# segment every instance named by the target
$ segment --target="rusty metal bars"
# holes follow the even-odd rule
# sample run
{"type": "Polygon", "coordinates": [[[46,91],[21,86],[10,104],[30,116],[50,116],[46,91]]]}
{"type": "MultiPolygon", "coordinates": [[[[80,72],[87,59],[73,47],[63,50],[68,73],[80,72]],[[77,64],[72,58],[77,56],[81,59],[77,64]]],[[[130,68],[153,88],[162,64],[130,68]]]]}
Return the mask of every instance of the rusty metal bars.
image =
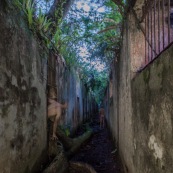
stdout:
{"type": "Polygon", "coordinates": [[[168,8],[168,44],[170,44],[170,25],[171,27],[169,18],[170,14],[170,0],[167,0],[168,8]]]}
{"type": "Polygon", "coordinates": [[[160,48],[160,0],[159,0],[158,5],[158,53],[159,53],[161,49],[160,48]]]}
{"type": "MultiPolygon", "coordinates": [[[[147,16],[147,22],[148,20],[147,25],[148,23],[147,32],[148,30],[147,35],[148,40],[149,42],[149,34],[150,36],[149,31],[149,25],[150,27],[149,22],[149,13],[147,16]]],[[[147,50],[148,54],[148,58],[147,58],[149,63],[150,60],[149,57],[150,57],[150,53],[149,49],[150,51],[150,46],[148,42],[148,51],[147,50]]]]}
{"type": "Polygon", "coordinates": [[[145,0],[145,4],[144,11],[146,13],[147,10],[147,14],[144,14],[143,14],[145,26],[145,30],[144,34],[145,38],[145,61],[146,65],[151,61],[173,41],[171,38],[172,31],[171,26],[170,16],[171,10],[171,4],[170,0],[153,0],[150,7],[146,4],[148,4],[147,0],[145,0]]]}
{"type": "MultiPolygon", "coordinates": [[[[149,63],[148,62],[147,52],[147,48],[148,44],[147,39],[145,39],[145,64],[149,63]]],[[[144,19],[145,27],[145,32],[147,36],[147,17],[146,14],[144,19]]],[[[147,7],[144,7],[145,10],[143,11],[147,10],[145,8],[147,7]]],[[[146,4],[146,0],[145,0],[145,4],[146,4]]]]}
{"type": "Polygon", "coordinates": [[[151,30],[151,34],[150,32],[151,36],[151,53],[150,62],[153,58],[153,19],[152,14],[152,10],[151,8],[150,14],[150,18],[151,30]]]}
{"type": "Polygon", "coordinates": [[[162,51],[165,47],[165,43],[164,39],[165,35],[164,20],[164,11],[165,13],[164,6],[164,0],[162,0],[162,32],[163,30],[162,35],[163,47],[162,51]]]}
{"type": "Polygon", "coordinates": [[[156,51],[157,53],[156,48],[156,0],[154,0],[154,48],[155,52],[154,53],[154,58],[156,55],[156,51]]]}

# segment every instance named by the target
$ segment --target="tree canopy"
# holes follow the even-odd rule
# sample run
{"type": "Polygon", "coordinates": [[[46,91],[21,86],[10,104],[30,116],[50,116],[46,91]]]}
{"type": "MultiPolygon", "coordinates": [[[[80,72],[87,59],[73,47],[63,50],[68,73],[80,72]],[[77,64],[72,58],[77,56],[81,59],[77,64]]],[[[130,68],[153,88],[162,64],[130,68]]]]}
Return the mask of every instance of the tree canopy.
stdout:
{"type": "Polygon", "coordinates": [[[120,45],[121,39],[122,17],[125,7],[125,2],[121,0],[60,0],[15,0],[15,5],[24,11],[27,17],[29,28],[39,35],[44,40],[48,47],[55,47],[65,59],[68,66],[76,67],[81,74],[81,78],[89,89],[97,99],[98,103],[100,101],[106,87],[112,61],[115,58],[119,55],[120,45]]]}
{"type": "Polygon", "coordinates": [[[60,26],[61,30],[61,36],[58,45],[61,53],[66,60],[69,65],[76,65],[81,70],[82,76],[87,85],[90,89],[98,102],[100,102],[103,97],[105,88],[106,88],[108,78],[112,61],[117,56],[119,55],[121,37],[122,17],[119,8],[113,1],[109,0],[100,1],[96,0],[88,0],[87,2],[83,1],[75,1],[73,5],[67,15],[62,22],[60,26]]]}

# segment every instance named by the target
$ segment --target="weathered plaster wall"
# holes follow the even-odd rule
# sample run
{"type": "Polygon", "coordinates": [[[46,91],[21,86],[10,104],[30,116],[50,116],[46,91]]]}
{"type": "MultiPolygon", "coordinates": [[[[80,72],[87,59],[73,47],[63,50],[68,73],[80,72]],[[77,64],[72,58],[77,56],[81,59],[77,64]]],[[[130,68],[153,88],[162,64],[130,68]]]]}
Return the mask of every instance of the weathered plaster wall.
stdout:
{"type": "Polygon", "coordinates": [[[87,92],[85,87],[80,78],[80,76],[78,72],[73,69],[72,68],[69,72],[69,74],[68,78],[69,84],[67,87],[67,99],[69,104],[67,112],[67,117],[66,121],[68,125],[70,125],[71,129],[70,127],[71,130],[75,130],[77,126],[81,124],[84,120],[85,121],[90,118],[93,114],[96,108],[96,106],[94,98],[91,97],[90,92],[87,92]]]}
{"type": "Polygon", "coordinates": [[[164,52],[149,66],[132,81],[132,89],[133,111],[133,122],[134,144],[134,156],[133,161],[136,168],[136,172],[140,173],[147,172],[155,172],[160,173],[164,172],[171,173],[173,169],[173,164],[172,166],[173,158],[173,151],[172,147],[173,141],[173,117],[172,119],[173,111],[173,97],[172,93],[173,83],[173,45],[169,49],[164,52]]]}
{"type": "Polygon", "coordinates": [[[109,126],[114,140],[115,140],[115,144],[117,147],[119,151],[120,156],[124,164],[124,168],[126,172],[135,173],[134,169],[133,160],[133,155],[134,151],[133,146],[133,139],[132,116],[132,111],[131,88],[131,66],[130,51],[130,47],[129,45],[133,44],[131,41],[130,28],[129,24],[130,16],[128,16],[128,19],[124,24],[123,40],[120,57],[116,60],[115,60],[112,68],[113,86],[113,98],[109,98],[109,92],[107,92],[105,100],[108,104],[106,104],[107,109],[106,107],[107,121],[109,126]]]}
{"type": "Polygon", "coordinates": [[[117,59],[112,62],[112,71],[110,80],[109,84],[109,90],[113,90],[108,92],[107,93],[107,100],[109,100],[109,112],[107,112],[107,122],[108,122],[112,137],[114,142],[115,142],[115,146],[119,145],[118,144],[118,137],[119,139],[118,130],[119,129],[118,122],[118,108],[117,110],[118,104],[118,92],[117,88],[118,84],[117,81],[118,73],[117,75],[118,69],[117,59]],[[109,93],[109,97],[108,99],[108,95],[109,93]],[[110,87],[110,85],[111,85],[113,86],[110,87]],[[110,94],[111,93],[113,94],[110,94]]]}
{"type": "Polygon", "coordinates": [[[85,97],[85,88],[83,88],[83,86],[78,74],[74,69],[72,69],[69,71],[68,82],[69,80],[69,85],[67,87],[67,98],[69,105],[67,112],[67,123],[70,124],[70,129],[72,130],[76,128],[83,120],[84,117],[83,112],[84,107],[83,106],[83,97],[85,97]]]}
{"type": "Polygon", "coordinates": [[[125,168],[125,172],[132,173],[163,173],[161,172],[171,173],[173,169],[172,163],[173,159],[173,153],[172,149],[173,137],[172,133],[173,125],[173,121],[172,117],[173,111],[173,99],[172,95],[173,75],[173,64],[172,60],[173,52],[173,45],[166,50],[154,61],[141,72],[137,70],[143,63],[145,59],[143,50],[144,44],[144,39],[143,34],[140,30],[135,21],[133,14],[129,13],[127,20],[124,25],[123,40],[120,57],[112,70],[113,76],[113,103],[114,115],[111,114],[112,107],[108,104],[109,109],[108,114],[108,123],[111,128],[112,133],[115,138],[117,146],[125,168]]]}
{"type": "Polygon", "coordinates": [[[90,92],[87,92],[86,87],[83,83],[80,77],[81,76],[78,69],[74,69],[74,67],[67,67],[64,58],[59,55],[55,52],[51,51],[49,55],[48,62],[48,78],[47,82],[48,86],[48,90],[53,87],[56,91],[57,95],[57,101],[63,105],[66,101],[68,105],[68,106],[67,110],[63,110],[59,121],[59,125],[66,129],[67,127],[71,132],[75,132],[76,128],[85,120],[90,117],[96,106],[94,99],[91,96],[90,92]]]}
{"type": "Polygon", "coordinates": [[[68,102],[68,109],[64,112],[59,123],[62,125],[69,125],[70,129],[73,130],[85,119],[89,118],[94,110],[96,105],[89,92],[88,94],[85,88],[76,69],[68,69],[65,64],[63,58],[58,55],[53,51],[48,50],[39,44],[38,40],[34,39],[33,33],[29,29],[24,18],[22,18],[20,12],[14,11],[14,8],[7,8],[5,1],[1,1],[0,4],[0,157],[0,172],[3,173],[33,173],[37,171],[41,165],[42,160],[46,159],[47,135],[47,84],[56,88],[57,90],[58,102],[63,103],[66,101],[68,102]],[[50,63],[54,69],[51,71],[50,63]]]}
{"type": "Polygon", "coordinates": [[[130,53],[130,49],[129,45],[132,45],[131,41],[130,28],[129,19],[130,21],[130,16],[128,16],[128,20],[124,23],[123,44],[122,42],[123,46],[121,50],[121,54],[119,59],[117,63],[118,63],[118,75],[117,79],[118,91],[118,131],[118,146],[119,152],[123,162],[124,162],[126,172],[129,172],[134,173],[134,167],[132,158],[133,154],[133,143],[132,122],[132,113],[131,86],[131,64],[130,53]]]}
{"type": "Polygon", "coordinates": [[[46,84],[42,77],[45,70],[43,66],[44,60],[47,56],[42,48],[38,46],[37,42],[33,37],[32,33],[27,28],[27,26],[23,19],[17,13],[11,9],[7,9],[4,13],[5,5],[4,3],[4,9],[0,4],[0,173],[22,173],[33,172],[37,162],[41,161],[44,157],[45,154],[47,133],[46,126],[46,93],[45,95],[46,84]]]}

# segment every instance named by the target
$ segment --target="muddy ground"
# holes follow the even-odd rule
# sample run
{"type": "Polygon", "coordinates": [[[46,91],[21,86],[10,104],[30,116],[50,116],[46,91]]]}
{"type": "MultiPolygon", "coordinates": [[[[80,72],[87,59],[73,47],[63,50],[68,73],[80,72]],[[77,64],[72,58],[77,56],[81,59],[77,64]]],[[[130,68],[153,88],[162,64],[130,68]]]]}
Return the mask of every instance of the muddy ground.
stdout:
{"type": "MultiPolygon", "coordinates": [[[[71,161],[77,161],[86,163],[92,166],[97,172],[98,173],[123,173],[122,171],[122,167],[119,159],[118,158],[118,154],[115,147],[114,147],[112,142],[107,128],[100,128],[99,125],[98,120],[98,116],[94,118],[92,123],[90,123],[90,127],[94,130],[94,134],[90,140],[87,143],[83,144],[79,151],[75,155],[71,160],[71,161]]],[[[83,133],[83,129],[81,128],[80,128],[77,135],[79,135],[83,133]]]]}

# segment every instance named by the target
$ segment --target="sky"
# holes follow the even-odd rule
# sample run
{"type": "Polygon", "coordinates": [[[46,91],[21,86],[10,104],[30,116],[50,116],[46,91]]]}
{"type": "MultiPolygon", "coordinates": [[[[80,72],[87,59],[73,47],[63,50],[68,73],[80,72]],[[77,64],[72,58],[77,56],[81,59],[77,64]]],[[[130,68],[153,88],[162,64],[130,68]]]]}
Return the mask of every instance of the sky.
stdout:
{"type": "MultiPolygon", "coordinates": [[[[76,2],[75,3],[78,9],[82,9],[86,12],[89,12],[91,9],[91,7],[96,7],[98,6],[94,3],[90,3],[90,1],[85,1],[81,0],[76,2]]],[[[101,13],[101,12],[105,12],[105,8],[103,7],[101,7],[96,10],[101,13]]]]}
{"type": "MultiPolygon", "coordinates": [[[[72,5],[74,6],[79,10],[81,10],[82,9],[84,13],[83,15],[89,15],[90,10],[95,10],[99,13],[101,13],[105,12],[105,7],[102,6],[98,7],[98,4],[97,4],[93,2],[91,4],[91,0],[75,0],[74,4],[72,5]]],[[[86,57],[90,56],[91,55],[85,46],[81,46],[83,47],[79,47],[79,56],[82,58],[84,62],[89,63],[98,71],[102,71],[105,67],[103,63],[98,60],[95,60],[95,62],[88,61],[86,57]]],[[[38,0],[36,1],[37,5],[37,9],[39,9],[39,7],[42,11],[44,13],[48,12],[53,2],[53,0],[51,0],[47,2],[44,1],[46,0],[38,0]]]]}
{"type": "Polygon", "coordinates": [[[91,61],[90,61],[86,58],[89,54],[88,50],[86,48],[82,47],[80,47],[79,50],[80,50],[79,54],[82,58],[82,61],[86,63],[88,63],[93,67],[99,72],[103,71],[103,70],[105,67],[104,63],[99,60],[91,61]]]}
{"type": "MultiPolygon", "coordinates": [[[[88,14],[90,10],[95,9],[96,9],[98,13],[100,13],[105,12],[105,8],[104,6],[98,7],[98,4],[95,3],[91,3],[90,0],[77,0],[79,1],[75,1],[74,5],[76,6],[78,10],[82,10],[81,9],[87,14],[88,14]]],[[[84,62],[89,63],[90,63],[91,66],[95,68],[98,72],[102,71],[105,67],[105,63],[104,65],[100,60],[90,61],[85,57],[90,56],[89,50],[87,50],[87,48],[83,46],[79,48],[79,54],[83,60],[84,62]]]]}
{"type": "Polygon", "coordinates": [[[43,13],[47,13],[48,12],[50,8],[53,3],[53,0],[50,0],[46,2],[45,0],[35,0],[36,5],[39,12],[39,7],[41,9],[43,13]]]}
{"type": "MultiPolygon", "coordinates": [[[[76,0],[74,3],[74,5],[76,5],[78,9],[82,9],[86,12],[89,12],[91,9],[91,7],[96,7],[98,6],[94,3],[90,3],[90,0],[76,0]]],[[[38,9],[41,8],[43,13],[44,13],[48,12],[50,8],[53,3],[53,0],[50,0],[46,2],[45,0],[35,0],[38,9]]],[[[99,12],[104,12],[105,10],[105,8],[103,7],[101,7],[96,10],[99,12]]]]}

